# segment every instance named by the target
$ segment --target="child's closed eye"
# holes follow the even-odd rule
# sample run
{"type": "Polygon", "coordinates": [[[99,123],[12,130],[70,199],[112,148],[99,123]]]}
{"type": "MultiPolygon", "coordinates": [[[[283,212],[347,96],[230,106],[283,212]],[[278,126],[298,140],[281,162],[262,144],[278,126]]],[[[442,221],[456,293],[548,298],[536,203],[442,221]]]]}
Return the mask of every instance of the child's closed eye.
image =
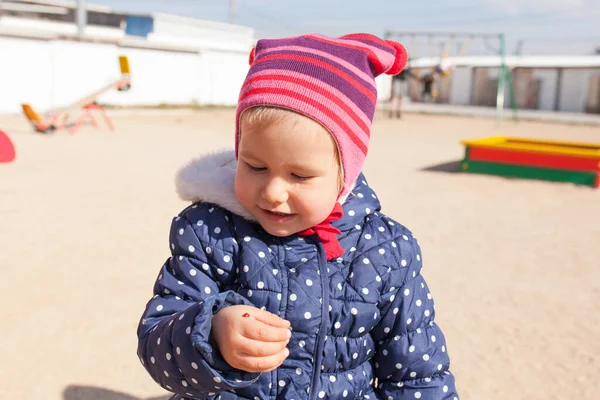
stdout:
{"type": "Polygon", "coordinates": [[[294,179],[301,181],[306,181],[311,179],[313,177],[309,176],[304,176],[293,173],[291,174],[294,179]]]}
{"type": "Polygon", "coordinates": [[[261,167],[252,165],[247,162],[245,162],[246,166],[251,170],[257,172],[261,172],[266,170],[266,167],[261,167]]]}

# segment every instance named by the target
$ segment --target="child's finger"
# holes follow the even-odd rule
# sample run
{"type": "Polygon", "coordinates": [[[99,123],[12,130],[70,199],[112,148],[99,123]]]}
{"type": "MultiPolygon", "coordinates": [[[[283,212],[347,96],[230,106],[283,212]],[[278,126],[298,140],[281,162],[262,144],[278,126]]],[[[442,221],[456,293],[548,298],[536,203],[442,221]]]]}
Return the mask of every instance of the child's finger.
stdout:
{"type": "Polygon", "coordinates": [[[261,342],[243,337],[237,347],[237,352],[241,355],[251,357],[264,357],[274,355],[279,353],[286,347],[289,342],[288,340],[277,342],[261,342]]]}
{"type": "Polygon", "coordinates": [[[265,324],[281,328],[286,328],[286,329],[290,327],[290,322],[286,320],[281,318],[275,314],[257,308],[257,309],[252,312],[251,316],[255,319],[259,320],[265,324]]]}
{"type": "Polygon", "coordinates": [[[262,357],[241,357],[239,361],[240,365],[239,369],[242,369],[248,372],[268,372],[273,370],[280,366],[283,362],[289,355],[289,350],[286,348],[278,353],[270,356],[262,357]]]}
{"type": "Polygon", "coordinates": [[[241,325],[241,330],[240,334],[244,337],[250,339],[263,342],[278,342],[287,341],[291,336],[291,332],[289,329],[281,327],[277,327],[266,324],[259,320],[251,318],[248,318],[245,323],[241,325]]]}

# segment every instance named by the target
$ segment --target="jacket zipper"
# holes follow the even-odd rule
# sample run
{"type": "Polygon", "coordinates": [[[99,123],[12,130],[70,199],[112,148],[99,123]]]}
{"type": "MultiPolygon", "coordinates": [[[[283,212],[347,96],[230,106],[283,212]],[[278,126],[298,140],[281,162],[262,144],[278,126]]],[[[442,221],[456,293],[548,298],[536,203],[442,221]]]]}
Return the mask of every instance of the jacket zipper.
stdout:
{"type": "Polygon", "coordinates": [[[315,243],[317,247],[319,258],[319,268],[321,280],[322,296],[322,319],[317,338],[316,356],[314,363],[313,375],[310,390],[309,400],[316,400],[317,396],[317,391],[318,379],[320,375],[322,359],[322,354],[324,346],[329,316],[329,286],[327,280],[327,262],[324,248],[317,236],[315,243]]]}

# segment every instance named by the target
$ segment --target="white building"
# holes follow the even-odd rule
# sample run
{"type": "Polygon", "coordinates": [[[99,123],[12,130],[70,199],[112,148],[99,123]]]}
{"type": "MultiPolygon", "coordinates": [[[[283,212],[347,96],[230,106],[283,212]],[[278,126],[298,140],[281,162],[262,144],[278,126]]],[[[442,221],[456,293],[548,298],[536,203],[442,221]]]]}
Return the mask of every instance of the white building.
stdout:
{"type": "MultiPolygon", "coordinates": [[[[119,78],[118,55],[128,55],[132,72],[132,90],[125,92],[109,91],[98,99],[103,104],[130,106],[181,105],[235,105],[241,84],[248,70],[248,54],[255,41],[254,28],[158,13],[142,14],[116,10],[102,6],[88,5],[86,30],[82,38],[78,34],[75,3],[38,0],[0,0],[0,113],[20,113],[22,103],[28,103],[41,112],[57,107],[66,106],[119,78]]],[[[575,57],[507,57],[506,62],[512,71],[517,107],[523,109],[600,113],[600,55],[575,57]]],[[[455,66],[452,75],[438,83],[438,102],[459,105],[495,106],[497,82],[500,61],[499,57],[458,57],[448,59],[455,66]]],[[[424,73],[439,62],[439,57],[414,59],[410,65],[416,73],[424,73]]],[[[377,78],[380,100],[389,99],[391,84],[389,75],[377,78]]],[[[420,97],[420,82],[412,79],[409,92],[414,101],[420,97]]],[[[510,96],[506,95],[505,106],[509,105],[510,96]]]]}
{"type": "MultiPolygon", "coordinates": [[[[600,114],[600,55],[578,56],[510,56],[505,59],[507,67],[511,70],[516,108],[523,109],[600,114]]],[[[437,102],[442,104],[484,106],[495,107],[499,72],[501,63],[500,57],[495,56],[449,57],[448,61],[454,68],[449,77],[437,81],[438,98],[437,102]]],[[[421,76],[428,72],[439,62],[439,57],[414,59],[411,63],[411,68],[415,75],[421,76]]],[[[422,84],[417,79],[412,79],[409,88],[409,94],[413,101],[420,101],[422,84]]],[[[510,107],[510,92],[506,91],[504,107],[510,107]]]]}
{"type": "Polygon", "coordinates": [[[0,5],[0,113],[19,113],[22,103],[28,103],[41,112],[49,109],[68,105],[104,86],[119,77],[118,55],[128,56],[132,74],[132,90],[125,92],[110,91],[97,99],[104,104],[129,106],[166,104],[175,105],[236,105],[241,84],[248,70],[248,54],[255,42],[253,28],[223,23],[156,13],[143,15],[90,5],[87,13],[88,25],[83,36],[79,37],[75,20],[76,11],[74,3],[39,1],[1,0],[0,5]]]}

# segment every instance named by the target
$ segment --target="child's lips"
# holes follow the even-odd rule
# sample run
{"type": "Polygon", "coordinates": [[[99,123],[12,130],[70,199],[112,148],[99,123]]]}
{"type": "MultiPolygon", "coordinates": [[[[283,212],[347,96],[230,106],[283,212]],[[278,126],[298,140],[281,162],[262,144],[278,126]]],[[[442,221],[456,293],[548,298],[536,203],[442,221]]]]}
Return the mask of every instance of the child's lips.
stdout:
{"type": "Polygon", "coordinates": [[[292,218],[296,214],[290,213],[282,213],[274,211],[266,210],[261,208],[261,211],[265,217],[272,221],[277,222],[285,222],[292,218]]]}

